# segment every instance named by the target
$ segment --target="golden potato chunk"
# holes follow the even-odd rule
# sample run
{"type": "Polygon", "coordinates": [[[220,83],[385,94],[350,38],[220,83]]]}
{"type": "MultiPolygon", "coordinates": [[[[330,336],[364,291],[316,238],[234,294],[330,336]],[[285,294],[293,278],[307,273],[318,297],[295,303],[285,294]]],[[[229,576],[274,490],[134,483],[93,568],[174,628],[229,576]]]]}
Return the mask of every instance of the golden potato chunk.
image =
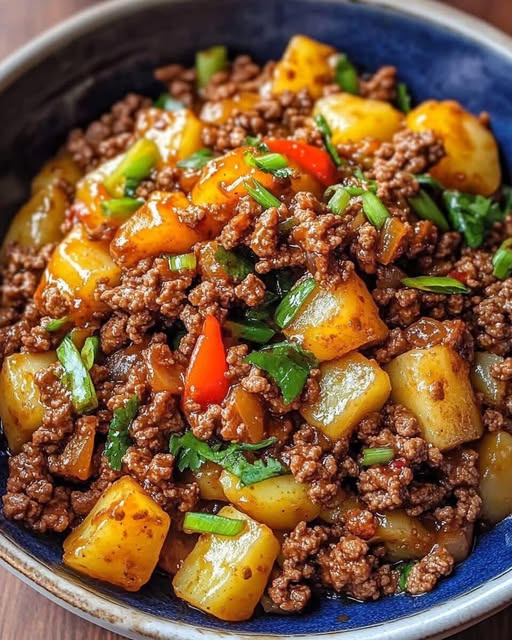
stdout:
{"type": "Polygon", "coordinates": [[[307,89],[309,93],[314,99],[321,96],[325,85],[334,75],[336,50],[330,46],[319,42],[303,35],[297,35],[291,38],[281,59],[277,64],[274,70],[272,82],[272,94],[278,95],[286,91],[296,93],[303,89],[307,89]]]}
{"type": "Polygon", "coordinates": [[[62,453],[57,457],[57,474],[73,480],[81,481],[85,481],[91,476],[93,469],[93,459],[96,430],[95,418],[88,417],[79,423],[74,433],[67,443],[62,453]]]}
{"type": "Polygon", "coordinates": [[[388,375],[379,366],[374,360],[369,360],[356,351],[336,360],[322,363],[320,367],[320,377],[318,381],[320,386],[320,393],[317,399],[311,403],[306,402],[301,407],[300,411],[308,423],[316,427],[331,439],[335,440],[349,436],[357,424],[369,413],[380,410],[387,400],[391,391],[391,387],[388,375]]]}
{"type": "Polygon", "coordinates": [[[202,534],[191,553],[186,558],[172,581],[176,595],[193,606],[222,620],[231,621],[242,621],[250,618],[264,591],[271,571],[280,549],[280,544],[266,525],[260,524],[232,506],[226,506],[220,510],[219,516],[246,520],[246,528],[235,536],[225,536],[214,534],[202,534]]]}
{"type": "Polygon", "coordinates": [[[333,290],[327,290],[317,286],[306,300],[293,320],[283,332],[288,337],[300,343],[302,347],[310,351],[321,361],[334,359],[360,347],[382,341],[387,337],[388,328],[380,318],[375,302],[361,279],[354,272],[346,282],[341,282],[333,290]]]}
{"type": "Polygon", "coordinates": [[[375,538],[384,544],[386,551],[386,558],[392,562],[407,560],[418,559],[426,555],[431,549],[435,542],[434,536],[423,526],[419,519],[409,516],[403,510],[396,510],[377,515],[379,524],[375,538]]]}
{"type": "Polygon", "coordinates": [[[141,137],[145,137],[154,141],[157,146],[164,163],[174,164],[175,162],[185,158],[202,148],[201,137],[201,123],[191,110],[181,109],[174,111],[166,111],[152,107],[139,112],[136,123],[136,133],[141,137]]]}
{"type": "Polygon", "coordinates": [[[409,351],[395,358],[386,368],[391,380],[392,391],[391,396],[393,401],[408,408],[417,418],[424,438],[433,445],[444,451],[481,437],[483,430],[481,419],[469,378],[469,366],[450,346],[438,345],[427,349],[417,349],[409,351]]]}
{"type": "Polygon", "coordinates": [[[483,352],[476,352],[475,359],[471,372],[471,382],[476,390],[484,395],[486,401],[492,404],[498,404],[502,402],[506,391],[506,383],[495,378],[491,374],[491,366],[499,363],[503,361],[503,357],[491,353],[483,352]]]}
{"type": "Polygon", "coordinates": [[[447,188],[487,196],[496,191],[501,182],[501,171],[496,140],[487,127],[476,117],[467,111],[457,101],[440,101],[430,100],[421,104],[407,115],[407,126],[415,131],[433,130],[443,141],[446,155],[435,167],[430,170],[430,174],[437,179],[447,188]]]}
{"type": "Polygon", "coordinates": [[[381,142],[390,141],[395,133],[403,126],[404,120],[403,114],[388,103],[383,101],[368,99],[346,93],[337,93],[320,99],[315,103],[314,114],[320,114],[324,116],[332,130],[332,141],[336,144],[358,142],[366,138],[372,138],[381,142]]]}
{"type": "Polygon", "coordinates": [[[47,288],[56,287],[62,296],[69,301],[69,311],[67,315],[73,321],[87,320],[96,312],[106,308],[104,304],[95,298],[94,292],[99,279],[105,280],[113,287],[119,282],[120,270],[112,260],[108,250],[108,243],[101,241],[93,241],[88,238],[83,226],[79,222],[68,234],[55,249],[44,273],[35,295],[35,302],[42,313],[53,313],[46,306],[46,298],[47,288]]]}
{"type": "Polygon", "coordinates": [[[247,486],[242,486],[238,478],[227,471],[222,472],[220,479],[227,500],[252,517],[274,529],[283,530],[291,530],[302,520],[309,521],[315,519],[320,513],[320,506],[312,502],[308,494],[310,485],[298,483],[291,475],[278,476],[247,486]]]}
{"type": "Polygon", "coordinates": [[[110,246],[110,252],[115,261],[124,266],[130,266],[147,257],[164,253],[179,254],[188,252],[196,242],[207,239],[214,234],[217,227],[205,218],[197,226],[193,228],[180,221],[176,209],[186,209],[190,203],[182,192],[168,192],[154,191],[144,205],[119,227],[110,246]]]}
{"type": "Polygon", "coordinates": [[[170,518],[160,507],[131,477],[125,476],[118,480],[105,491],[84,521],[74,529],[64,542],[64,563],[73,569],[90,577],[110,583],[130,591],[138,591],[150,578],[157,564],[162,547],[170,525],[170,518]]]}
{"type": "Polygon", "coordinates": [[[440,546],[444,546],[453,557],[456,563],[459,563],[466,559],[471,552],[473,544],[474,530],[473,523],[462,528],[455,525],[451,526],[445,525],[438,531],[435,534],[436,543],[440,546]]]}
{"type": "Polygon", "coordinates": [[[199,488],[200,497],[205,500],[211,500],[223,502],[227,501],[220,479],[223,469],[218,465],[212,462],[204,462],[200,468],[193,472],[189,471],[185,472],[184,476],[185,482],[196,482],[199,488]]]}
{"type": "Polygon", "coordinates": [[[23,445],[30,440],[33,432],[41,426],[45,409],[40,400],[39,390],[35,383],[35,374],[57,361],[56,355],[54,351],[43,353],[20,353],[7,356],[4,361],[0,374],[0,395],[2,399],[0,406],[0,417],[7,442],[12,453],[19,453],[23,445]]]}
{"type": "Polygon", "coordinates": [[[237,112],[243,112],[253,110],[254,106],[263,98],[256,92],[243,91],[230,98],[226,98],[213,102],[206,102],[203,106],[200,113],[200,120],[204,122],[215,124],[223,124],[237,112]]]}
{"type": "Polygon", "coordinates": [[[497,523],[507,516],[512,513],[512,435],[503,431],[486,433],[479,444],[479,461],[480,481],[479,492],[483,502],[482,507],[482,517],[493,524],[497,523]]]}
{"type": "Polygon", "coordinates": [[[82,169],[77,165],[68,151],[62,149],[51,159],[46,163],[38,174],[34,178],[31,185],[33,193],[46,188],[58,180],[64,180],[71,185],[75,185],[82,175],[82,169]]]}

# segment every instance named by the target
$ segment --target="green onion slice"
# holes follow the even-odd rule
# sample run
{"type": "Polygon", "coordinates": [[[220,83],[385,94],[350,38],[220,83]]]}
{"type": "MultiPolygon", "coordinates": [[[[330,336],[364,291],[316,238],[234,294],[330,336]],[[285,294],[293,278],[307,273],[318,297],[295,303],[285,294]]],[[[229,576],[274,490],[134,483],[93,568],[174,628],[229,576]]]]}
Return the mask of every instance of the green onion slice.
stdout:
{"type": "Polygon", "coordinates": [[[166,93],[162,93],[154,103],[155,107],[168,111],[174,111],[179,110],[184,108],[184,104],[178,100],[166,93]]]}
{"type": "Polygon", "coordinates": [[[45,326],[44,329],[48,332],[55,332],[59,330],[69,322],[69,316],[63,316],[65,317],[50,320],[45,326]]]}
{"type": "Polygon", "coordinates": [[[131,193],[141,181],[147,177],[152,169],[159,160],[160,156],[157,145],[151,140],[142,138],[129,148],[117,168],[108,176],[104,179],[104,185],[108,192],[115,198],[120,198],[127,194],[126,189],[131,193]]]}
{"type": "Polygon", "coordinates": [[[509,238],[503,242],[494,255],[492,259],[493,269],[493,275],[500,280],[504,280],[512,274],[512,238],[509,238]]]}
{"type": "Polygon", "coordinates": [[[245,520],[225,517],[207,513],[187,512],[183,522],[183,527],[184,531],[214,534],[229,536],[235,536],[242,532],[246,526],[245,520]]]}
{"type": "Polygon", "coordinates": [[[222,46],[214,46],[206,50],[196,52],[195,66],[198,88],[202,89],[209,83],[211,79],[217,72],[222,71],[227,67],[228,60],[226,47],[221,45],[222,46]]]}
{"type": "Polygon", "coordinates": [[[448,231],[450,227],[444,215],[434,201],[424,190],[420,190],[416,196],[409,198],[409,203],[420,218],[433,222],[437,227],[443,231],[448,231]]]}
{"type": "Polygon", "coordinates": [[[130,197],[123,197],[102,201],[101,203],[102,215],[106,217],[117,218],[127,218],[137,210],[144,204],[144,200],[130,197]]]}
{"type": "Polygon", "coordinates": [[[416,174],[414,176],[417,182],[423,185],[430,186],[441,191],[444,189],[443,185],[437,180],[431,176],[427,174],[416,174]]]}
{"type": "Polygon", "coordinates": [[[364,192],[362,195],[363,211],[368,219],[377,229],[381,229],[385,222],[390,216],[389,212],[378,196],[371,192],[364,192]]]}
{"type": "Polygon", "coordinates": [[[280,200],[265,188],[260,182],[253,178],[249,180],[245,180],[244,185],[249,195],[259,204],[265,209],[271,208],[273,207],[278,208],[281,204],[280,200]]]}
{"type": "Polygon", "coordinates": [[[292,216],[279,222],[277,226],[279,236],[286,236],[298,223],[297,219],[292,216]]]}
{"type": "Polygon", "coordinates": [[[255,148],[261,153],[266,153],[270,151],[268,145],[264,142],[258,138],[254,136],[247,136],[245,139],[244,144],[247,146],[257,147],[255,148]]]}
{"type": "Polygon", "coordinates": [[[398,108],[404,113],[408,114],[411,110],[411,97],[407,85],[404,83],[399,83],[397,86],[397,96],[396,96],[398,108]]]}
{"type": "Polygon", "coordinates": [[[406,277],[401,280],[402,284],[408,287],[418,289],[427,292],[443,294],[462,294],[469,293],[470,290],[462,283],[458,280],[452,277],[430,276],[418,276],[416,277],[406,277]]]}
{"type": "Polygon", "coordinates": [[[227,274],[233,278],[237,282],[241,281],[250,274],[254,272],[254,265],[247,257],[234,250],[226,250],[219,244],[215,252],[215,260],[223,267],[227,274]]]}
{"type": "Polygon", "coordinates": [[[169,256],[169,267],[171,271],[176,272],[187,270],[191,271],[195,270],[197,265],[197,261],[196,257],[194,253],[188,253],[186,254],[182,254],[169,256]]]}
{"type": "Polygon", "coordinates": [[[84,345],[81,351],[81,357],[88,371],[91,369],[96,359],[99,352],[100,342],[98,336],[90,336],[85,339],[84,345]]]}
{"type": "Polygon", "coordinates": [[[279,327],[284,329],[291,323],[308,297],[316,286],[316,281],[311,277],[307,277],[297,284],[294,288],[289,291],[278,306],[275,312],[274,319],[276,323],[279,327]]]}
{"type": "Polygon", "coordinates": [[[346,54],[340,54],[336,63],[335,78],[338,85],[342,90],[348,93],[356,95],[359,94],[359,83],[356,69],[349,59],[346,54]]]}
{"type": "Polygon", "coordinates": [[[73,405],[75,409],[78,413],[86,413],[95,409],[98,405],[97,395],[91,378],[88,370],[78,350],[68,334],[57,348],[56,353],[59,361],[63,367],[65,372],[62,379],[70,391],[73,405]]]}
{"type": "Polygon", "coordinates": [[[343,164],[342,159],[341,159],[335,146],[332,142],[332,132],[330,127],[325,117],[321,114],[317,114],[314,119],[317,126],[322,136],[326,149],[330,155],[337,167],[343,164]]]}
{"type": "Polygon", "coordinates": [[[265,172],[273,174],[276,178],[286,178],[293,174],[293,170],[288,165],[288,161],[282,154],[278,153],[270,152],[260,156],[254,156],[251,152],[247,151],[244,154],[244,160],[248,165],[259,169],[265,172]]]}
{"type": "Polygon", "coordinates": [[[192,154],[186,158],[177,162],[176,167],[184,169],[190,169],[197,170],[202,169],[213,157],[213,151],[207,148],[203,148],[192,154]]]}
{"type": "Polygon", "coordinates": [[[365,466],[369,466],[379,464],[386,464],[391,461],[394,457],[395,453],[393,448],[389,447],[377,447],[373,448],[366,448],[362,450],[362,456],[360,465],[365,466]]]}
{"type": "Polygon", "coordinates": [[[400,574],[398,585],[401,591],[406,591],[407,581],[413,566],[418,563],[411,561],[402,564],[399,568],[400,574]]]}
{"type": "Polygon", "coordinates": [[[334,193],[327,203],[328,208],[336,215],[341,215],[346,209],[349,203],[351,196],[347,189],[342,187],[336,189],[334,193]]]}
{"type": "Polygon", "coordinates": [[[260,321],[256,321],[246,322],[226,321],[224,326],[230,333],[234,337],[239,338],[259,344],[266,344],[276,333],[270,326],[260,321]]]}

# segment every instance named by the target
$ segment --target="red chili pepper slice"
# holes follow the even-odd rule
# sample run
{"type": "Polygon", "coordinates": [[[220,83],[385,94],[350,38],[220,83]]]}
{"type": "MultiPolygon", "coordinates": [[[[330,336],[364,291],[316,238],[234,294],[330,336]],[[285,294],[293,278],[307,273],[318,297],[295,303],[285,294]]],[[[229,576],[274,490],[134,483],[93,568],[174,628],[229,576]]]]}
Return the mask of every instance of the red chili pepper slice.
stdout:
{"type": "Polygon", "coordinates": [[[265,141],[271,151],[285,155],[290,159],[296,161],[299,166],[313,176],[323,185],[327,187],[333,184],[337,181],[337,172],[336,167],[328,153],[324,150],[318,147],[303,142],[283,139],[269,139],[265,141]]]}
{"type": "Polygon", "coordinates": [[[225,375],[227,368],[226,355],[221,332],[221,327],[217,319],[209,314],[205,319],[201,333],[194,348],[186,374],[183,399],[184,405],[188,399],[192,399],[204,408],[209,404],[218,404],[225,398],[229,385],[225,375]]]}
{"type": "Polygon", "coordinates": [[[453,278],[465,285],[467,285],[468,279],[468,274],[464,272],[453,270],[448,273],[448,276],[453,278]]]}

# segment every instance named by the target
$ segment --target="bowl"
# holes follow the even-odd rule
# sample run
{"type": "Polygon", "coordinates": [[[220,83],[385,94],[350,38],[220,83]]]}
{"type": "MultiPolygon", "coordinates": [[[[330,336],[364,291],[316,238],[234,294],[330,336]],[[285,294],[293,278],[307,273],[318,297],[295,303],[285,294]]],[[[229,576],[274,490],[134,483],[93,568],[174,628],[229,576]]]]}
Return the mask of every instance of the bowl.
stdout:
{"type": "MultiPolygon", "coordinates": [[[[224,42],[232,53],[246,51],[259,60],[278,58],[291,34],[305,33],[347,52],[362,68],[372,69],[387,63],[396,65],[416,100],[448,97],[456,99],[473,112],[488,111],[500,145],[506,172],[512,159],[512,84],[512,40],[489,26],[438,3],[422,1],[265,0],[123,0],[108,2],[80,14],[38,38],[0,65],[0,200],[3,212],[0,232],[4,231],[11,215],[27,195],[30,178],[63,141],[70,128],[89,122],[130,90],[156,95],[160,88],[152,79],[151,70],[160,64],[174,61],[191,62],[195,50],[224,42]]],[[[228,624],[206,616],[174,598],[168,579],[158,575],[138,594],[129,594],[75,575],[61,564],[61,539],[34,535],[0,515],[0,562],[45,595],[95,623],[133,638],[192,640],[316,637],[325,634],[331,640],[409,640],[445,637],[498,611],[512,601],[512,519],[507,519],[478,539],[474,553],[431,593],[418,597],[403,595],[363,604],[345,599],[326,598],[317,602],[305,616],[257,615],[246,623],[228,624]]],[[[4,491],[7,472],[7,454],[0,450],[0,493],[4,491]]]]}

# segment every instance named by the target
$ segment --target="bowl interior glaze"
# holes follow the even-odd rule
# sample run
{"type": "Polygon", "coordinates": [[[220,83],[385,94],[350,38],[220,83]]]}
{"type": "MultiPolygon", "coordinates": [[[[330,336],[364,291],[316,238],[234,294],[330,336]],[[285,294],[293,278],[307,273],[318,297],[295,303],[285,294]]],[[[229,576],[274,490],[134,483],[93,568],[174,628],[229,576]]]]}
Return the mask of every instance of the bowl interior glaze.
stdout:
{"type": "MultiPolygon", "coordinates": [[[[16,71],[17,78],[5,78],[0,96],[0,203],[3,214],[1,224],[3,233],[12,214],[28,192],[29,180],[48,156],[64,141],[67,131],[92,120],[130,90],[156,96],[161,88],[152,78],[151,69],[165,62],[191,63],[195,50],[219,43],[227,44],[231,53],[248,52],[259,61],[279,57],[290,35],[302,32],[343,49],[362,69],[373,70],[383,64],[397,65],[401,79],[407,83],[415,101],[431,98],[455,98],[473,112],[488,111],[502,152],[506,177],[512,157],[512,121],[509,113],[512,102],[512,58],[454,31],[383,6],[324,0],[201,0],[153,3],[131,2],[117,17],[59,45],[29,68],[16,71]]],[[[248,622],[230,625],[228,630],[262,634],[311,634],[362,628],[424,611],[474,589],[512,568],[512,519],[508,519],[478,539],[473,555],[433,592],[421,597],[400,596],[366,604],[340,599],[315,600],[306,616],[257,615],[248,622]]],[[[226,624],[189,608],[174,598],[167,578],[158,575],[138,594],[129,594],[76,576],[61,566],[61,541],[55,537],[39,537],[4,519],[0,512],[0,536],[8,537],[59,575],[65,575],[112,599],[154,615],[214,629],[228,629],[226,624]]],[[[7,472],[7,456],[0,450],[0,494],[4,491],[7,472]]]]}

